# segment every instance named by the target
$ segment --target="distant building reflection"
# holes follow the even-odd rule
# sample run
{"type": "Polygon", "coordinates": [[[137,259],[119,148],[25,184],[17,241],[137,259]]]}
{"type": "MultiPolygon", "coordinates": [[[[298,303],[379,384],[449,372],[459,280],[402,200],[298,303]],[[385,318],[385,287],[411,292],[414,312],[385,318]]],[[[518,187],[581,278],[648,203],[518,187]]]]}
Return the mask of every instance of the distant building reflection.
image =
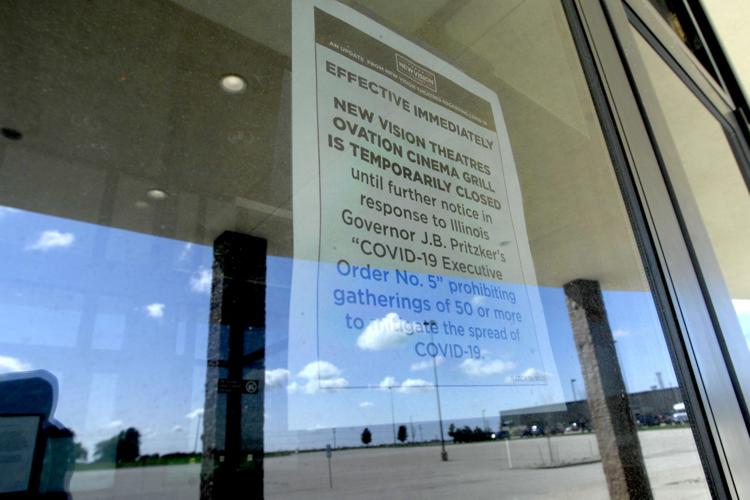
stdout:
{"type": "MultiPolygon", "coordinates": [[[[501,411],[501,417],[504,424],[512,427],[538,425],[542,425],[547,433],[561,433],[574,422],[585,423],[590,431],[590,416],[587,401],[583,400],[565,402],[565,408],[561,409],[559,403],[548,407],[540,406],[501,411]]],[[[683,400],[682,392],[678,387],[668,388],[627,394],[633,416],[637,423],[642,426],[661,424],[679,424],[684,422],[674,420],[674,406],[680,404],[683,400]]]]}

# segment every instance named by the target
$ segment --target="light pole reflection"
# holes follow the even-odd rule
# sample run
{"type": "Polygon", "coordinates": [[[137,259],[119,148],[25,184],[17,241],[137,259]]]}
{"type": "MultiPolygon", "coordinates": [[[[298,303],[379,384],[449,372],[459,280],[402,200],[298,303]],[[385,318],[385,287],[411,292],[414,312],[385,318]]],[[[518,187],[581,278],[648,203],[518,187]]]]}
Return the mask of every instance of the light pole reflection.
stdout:
{"type": "Polygon", "coordinates": [[[394,408],[393,389],[393,385],[389,386],[388,387],[390,394],[390,398],[392,418],[392,422],[393,442],[394,446],[396,446],[396,437],[395,414],[394,408]]]}
{"type": "Polygon", "coordinates": [[[575,378],[571,378],[570,382],[571,384],[572,391],[573,401],[576,401],[577,399],[575,384],[576,380],[575,378]]]}
{"type": "Polygon", "coordinates": [[[445,441],[444,437],[441,404],[439,390],[438,376],[437,369],[436,357],[432,355],[435,388],[438,412],[439,420],[439,425],[441,444],[441,457],[442,461],[448,461],[448,455],[445,446],[445,441]]]}
{"type": "Polygon", "coordinates": [[[197,452],[198,444],[199,440],[202,421],[203,416],[203,412],[202,411],[198,413],[197,424],[196,430],[194,448],[193,453],[196,454],[197,452]]]}

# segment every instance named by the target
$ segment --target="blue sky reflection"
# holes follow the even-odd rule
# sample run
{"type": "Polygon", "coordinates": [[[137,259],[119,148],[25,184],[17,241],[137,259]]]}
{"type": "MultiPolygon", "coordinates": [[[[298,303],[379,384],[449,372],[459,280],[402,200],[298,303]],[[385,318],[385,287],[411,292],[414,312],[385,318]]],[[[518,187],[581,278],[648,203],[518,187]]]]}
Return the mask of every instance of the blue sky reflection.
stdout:
{"type": "MultiPolygon", "coordinates": [[[[75,431],[78,439],[92,452],[96,443],[131,425],[142,431],[142,453],[193,451],[204,398],[212,255],[211,247],[7,208],[0,210],[2,279],[0,283],[0,373],[44,368],[56,375],[61,386],[56,418],[75,431]]],[[[435,433],[435,397],[430,389],[433,368],[416,360],[391,364],[386,368],[348,351],[325,361],[331,366],[316,367],[327,372],[335,387],[350,385],[351,373],[371,374],[370,380],[384,381],[387,374],[401,387],[321,391],[308,384],[312,379],[305,366],[289,367],[289,288],[293,266],[290,258],[269,256],[267,262],[266,448],[270,449],[323,446],[330,441],[328,428],[385,424],[391,421],[391,396],[398,423],[414,422],[427,440],[435,433]],[[311,433],[288,431],[292,419],[297,429],[325,429],[311,433]]],[[[631,392],[644,391],[657,384],[655,372],[660,372],[666,387],[677,385],[650,294],[642,292],[604,291],[604,296],[627,388],[631,392]]],[[[584,387],[561,288],[539,287],[551,342],[565,400],[573,399],[570,380],[574,378],[578,399],[584,396],[584,387]]],[[[470,414],[480,419],[483,409],[495,428],[498,410],[524,406],[531,387],[446,387],[441,389],[445,420],[470,414]]],[[[340,444],[356,444],[359,432],[340,430],[340,444]]],[[[389,440],[388,434],[375,435],[375,443],[389,440]]],[[[441,371],[450,367],[439,359],[441,371]]]]}

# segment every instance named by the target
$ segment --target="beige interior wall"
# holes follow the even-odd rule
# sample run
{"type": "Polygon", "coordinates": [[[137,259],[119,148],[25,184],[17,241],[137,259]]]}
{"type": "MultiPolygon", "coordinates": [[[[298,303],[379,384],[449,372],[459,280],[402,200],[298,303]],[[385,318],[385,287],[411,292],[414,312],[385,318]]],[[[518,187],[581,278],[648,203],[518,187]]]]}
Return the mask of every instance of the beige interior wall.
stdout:
{"type": "Polygon", "coordinates": [[[703,5],[723,46],[747,97],[750,88],[750,1],[744,0],[702,0],[703,5]]]}

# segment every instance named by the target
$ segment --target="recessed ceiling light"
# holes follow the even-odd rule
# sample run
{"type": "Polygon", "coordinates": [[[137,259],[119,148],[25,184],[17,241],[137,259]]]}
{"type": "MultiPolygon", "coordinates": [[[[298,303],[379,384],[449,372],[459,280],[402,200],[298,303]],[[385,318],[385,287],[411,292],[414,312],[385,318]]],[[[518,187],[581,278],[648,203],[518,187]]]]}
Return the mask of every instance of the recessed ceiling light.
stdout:
{"type": "Polygon", "coordinates": [[[134,203],[134,206],[139,209],[144,209],[149,207],[149,204],[145,201],[143,200],[139,200],[134,203]]]}
{"type": "Polygon", "coordinates": [[[164,191],[160,189],[152,189],[148,191],[147,191],[146,195],[150,198],[154,200],[163,200],[167,198],[168,194],[164,191]]]}
{"type": "Polygon", "coordinates": [[[230,74],[222,77],[220,81],[221,88],[226,92],[230,94],[237,94],[241,93],[245,91],[247,87],[247,83],[245,79],[238,75],[234,74],[230,74]]]}

